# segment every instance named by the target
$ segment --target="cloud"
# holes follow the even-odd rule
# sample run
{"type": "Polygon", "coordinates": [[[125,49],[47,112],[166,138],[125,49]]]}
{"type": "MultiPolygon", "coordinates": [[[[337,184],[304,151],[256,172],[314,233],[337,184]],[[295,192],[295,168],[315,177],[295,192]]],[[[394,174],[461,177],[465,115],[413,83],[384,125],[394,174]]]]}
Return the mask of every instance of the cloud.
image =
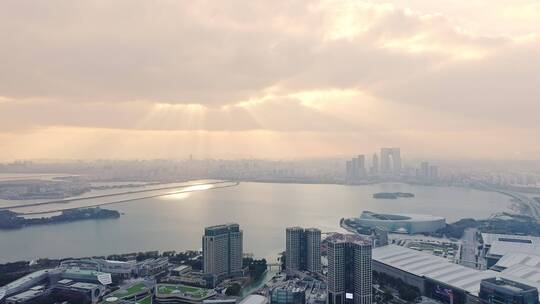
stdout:
{"type": "Polygon", "coordinates": [[[353,6],[346,1],[314,5],[309,2],[282,1],[270,6],[264,1],[234,1],[227,3],[161,1],[154,3],[139,1],[59,1],[53,6],[43,3],[32,5],[24,1],[5,1],[0,12],[0,36],[4,37],[0,55],[3,71],[0,75],[0,93],[15,98],[42,98],[78,101],[104,102],[142,100],[171,103],[228,104],[260,95],[261,91],[275,86],[309,88],[319,84],[339,88],[384,81],[389,75],[404,76],[411,67],[435,64],[449,56],[481,56],[490,48],[503,42],[498,39],[476,38],[459,33],[444,17],[423,16],[389,6],[361,3],[353,6]],[[354,37],[344,36],[342,32],[362,27],[360,32],[352,32],[354,37]],[[408,53],[429,53],[420,58],[408,53]]]}
{"type": "MultiPolygon", "coordinates": [[[[183,139],[193,138],[182,132],[202,133],[210,140],[223,141],[206,133],[225,133],[239,142],[257,142],[247,137],[264,135],[282,145],[301,138],[300,134],[310,134],[310,146],[334,154],[327,144],[350,149],[395,143],[432,149],[451,137],[457,146],[474,143],[471,133],[486,139],[475,144],[478,151],[499,142],[492,137],[510,129],[521,139],[530,141],[530,132],[540,131],[540,121],[534,117],[540,110],[537,100],[540,93],[536,78],[540,71],[540,29],[534,19],[538,7],[533,1],[519,0],[513,7],[511,1],[444,1],[444,6],[427,0],[399,1],[294,1],[230,1],[226,3],[211,1],[75,1],[61,0],[54,3],[7,0],[0,3],[0,66],[0,136],[16,134],[30,137],[63,129],[75,138],[75,130],[81,131],[81,139],[71,139],[88,148],[96,143],[94,136],[110,134],[117,140],[121,133],[140,132],[150,142],[149,132],[158,132],[163,139],[181,133],[183,139]],[[511,19],[508,30],[501,30],[501,24],[511,19]],[[316,139],[324,141],[321,145],[314,144],[316,139]]],[[[538,143],[529,146],[526,151],[538,151],[538,143]]],[[[286,149],[275,149],[287,155],[286,149]]]]}

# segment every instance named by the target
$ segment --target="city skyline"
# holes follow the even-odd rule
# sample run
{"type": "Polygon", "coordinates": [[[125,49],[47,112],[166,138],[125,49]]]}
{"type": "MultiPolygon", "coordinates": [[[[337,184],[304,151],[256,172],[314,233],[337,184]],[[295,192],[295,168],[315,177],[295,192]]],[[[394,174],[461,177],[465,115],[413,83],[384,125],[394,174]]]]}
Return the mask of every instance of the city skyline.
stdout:
{"type": "Polygon", "coordinates": [[[0,304],[540,304],[540,84],[540,0],[231,0],[225,1],[63,0],[49,1],[1,0],[0,5],[0,281],[0,304]]]}

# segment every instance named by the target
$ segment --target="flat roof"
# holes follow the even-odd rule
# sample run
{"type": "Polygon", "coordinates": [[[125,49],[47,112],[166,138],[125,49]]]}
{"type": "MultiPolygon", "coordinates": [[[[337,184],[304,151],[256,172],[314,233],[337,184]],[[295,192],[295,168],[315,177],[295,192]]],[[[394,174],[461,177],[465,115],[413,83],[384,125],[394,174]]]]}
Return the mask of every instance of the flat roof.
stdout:
{"type": "Polygon", "coordinates": [[[522,240],[526,241],[530,241],[533,243],[540,243],[540,237],[529,236],[523,235],[518,235],[500,234],[486,233],[482,233],[482,239],[485,245],[491,245],[496,242],[500,241],[502,238],[503,242],[506,238],[506,242],[514,240],[517,241],[522,240]]]}
{"type": "Polygon", "coordinates": [[[487,278],[496,277],[498,273],[493,271],[482,271],[470,268],[453,263],[444,258],[436,256],[423,252],[395,245],[388,245],[386,246],[374,248],[372,252],[373,260],[410,273],[420,277],[428,278],[461,289],[474,295],[478,295],[481,281],[487,278]]]}
{"type": "Polygon", "coordinates": [[[18,301],[31,299],[42,294],[44,294],[44,291],[42,290],[33,290],[29,289],[29,290],[23,292],[9,297],[6,299],[9,301],[13,300],[14,301],[18,301]]]}
{"type": "Polygon", "coordinates": [[[78,282],[68,286],[70,287],[84,289],[93,289],[99,287],[100,285],[90,283],[78,282]]]}
{"type": "Polygon", "coordinates": [[[209,289],[194,287],[178,284],[156,284],[156,294],[173,295],[178,294],[176,295],[187,297],[194,299],[202,299],[207,297],[213,294],[213,290],[209,289]]]}
{"type": "Polygon", "coordinates": [[[523,284],[535,287],[540,290],[540,267],[532,267],[525,264],[515,264],[501,272],[489,270],[478,270],[459,265],[451,262],[444,258],[436,256],[423,252],[395,245],[388,245],[386,246],[374,248],[372,252],[373,260],[380,263],[408,272],[419,277],[428,278],[465,291],[475,296],[478,296],[481,280],[491,278],[503,278],[523,284]]]}
{"type": "Polygon", "coordinates": [[[181,265],[173,269],[173,271],[183,271],[183,270],[191,268],[191,266],[187,265],[181,265]]]}
{"type": "Polygon", "coordinates": [[[443,217],[426,214],[399,213],[379,213],[368,211],[363,211],[358,219],[363,220],[369,220],[385,222],[400,221],[415,221],[419,222],[426,221],[445,220],[445,218],[443,217]]]}
{"type": "Polygon", "coordinates": [[[44,270],[39,270],[29,274],[23,277],[4,286],[3,289],[9,294],[10,290],[15,289],[26,284],[31,282],[36,279],[37,279],[42,276],[44,276],[51,272],[59,272],[58,270],[54,269],[46,269],[44,270]]]}
{"type": "Polygon", "coordinates": [[[514,242],[500,241],[496,241],[492,243],[487,255],[498,256],[504,256],[508,254],[516,253],[520,253],[536,255],[540,255],[540,243],[524,243],[514,242]]]}
{"type": "Polygon", "coordinates": [[[254,295],[250,295],[243,299],[239,304],[263,304],[268,303],[268,299],[265,297],[260,295],[252,294],[254,295]]]}
{"type": "Polygon", "coordinates": [[[523,253],[510,253],[503,256],[495,265],[495,267],[501,269],[505,269],[517,265],[525,265],[529,267],[533,267],[540,268],[540,255],[529,254],[523,253]]]}
{"type": "Polygon", "coordinates": [[[350,234],[334,233],[326,238],[324,241],[332,243],[339,243],[348,242],[355,243],[363,245],[371,245],[372,243],[370,239],[366,236],[361,236],[357,234],[350,234]]]}

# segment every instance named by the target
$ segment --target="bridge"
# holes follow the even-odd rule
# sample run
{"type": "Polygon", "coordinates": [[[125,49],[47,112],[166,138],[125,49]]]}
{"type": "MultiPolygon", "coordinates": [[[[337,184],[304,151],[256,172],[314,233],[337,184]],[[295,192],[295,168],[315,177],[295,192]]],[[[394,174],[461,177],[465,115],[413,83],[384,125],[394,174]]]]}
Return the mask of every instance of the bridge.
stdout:
{"type": "Polygon", "coordinates": [[[521,194],[504,189],[502,189],[486,185],[482,183],[475,184],[481,189],[489,191],[497,192],[510,197],[528,207],[531,212],[531,215],[538,221],[540,221],[540,204],[535,200],[531,198],[521,194]]]}
{"type": "Polygon", "coordinates": [[[271,270],[271,269],[275,269],[276,268],[281,271],[282,267],[282,264],[280,263],[267,263],[267,268],[271,270]]]}

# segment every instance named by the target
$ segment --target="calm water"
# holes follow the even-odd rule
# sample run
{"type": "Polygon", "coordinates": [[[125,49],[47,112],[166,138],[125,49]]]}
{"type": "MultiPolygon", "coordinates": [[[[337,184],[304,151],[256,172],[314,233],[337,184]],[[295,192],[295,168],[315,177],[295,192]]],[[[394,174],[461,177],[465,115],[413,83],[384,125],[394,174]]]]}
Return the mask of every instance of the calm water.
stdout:
{"type": "Polygon", "coordinates": [[[277,253],[284,248],[285,227],[294,225],[318,227],[325,231],[340,231],[339,220],[343,217],[353,217],[366,210],[382,212],[425,213],[446,217],[450,222],[465,217],[484,218],[496,212],[509,210],[511,203],[507,197],[500,194],[461,188],[412,186],[403,184],[384,184],[364,186],[241,183],[240,186],[171,195],[164,197],[145,199],[108,206],[125,214],[118,220],[90,220],[71,223],[32,227],[13,231],[0,231],[0,262],[35,259],[39,257],[76,257],[153,250],[177,250],[200,249],[202,231],[205,226],[233,221],[239,223],[244,231],[244,250],[275,261],[277,253]],[[416,199],[376,200],[371,197],[374,192],[396,191],[416,193],[416,199]]]}

